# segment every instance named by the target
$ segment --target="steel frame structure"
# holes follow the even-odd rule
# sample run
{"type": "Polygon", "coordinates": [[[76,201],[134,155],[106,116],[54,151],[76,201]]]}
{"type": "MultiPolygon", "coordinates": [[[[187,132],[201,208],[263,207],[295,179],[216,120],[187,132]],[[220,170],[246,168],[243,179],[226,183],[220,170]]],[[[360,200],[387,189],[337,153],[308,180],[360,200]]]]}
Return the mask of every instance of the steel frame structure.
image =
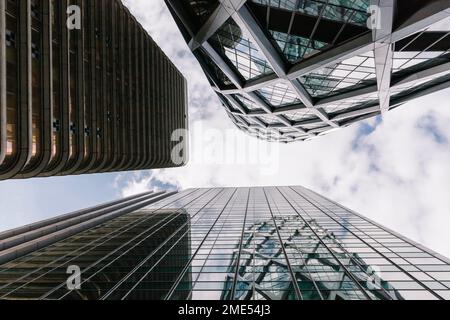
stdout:
{"type": "MultiPolygon", "coordinates": [[[[367,0],[341,1],[342,8],[326,0],[307,1],[299,0],[221,0],[183,1],[165,0],[190,48],[201,64],[213,88],[217,93],[228,115],[237,127],[257,137],[271,141],[290,142],[310,139],[350,125],[358,121],[383,114],[412,99],[449,87],[450,51],[450,28],[435,33],[430,28],[444,21],[450,21],[450,0],[418,1],[392,0],[367,0]],[[371,75],[339,90],[331,90],[325,94],[316,94],[308,86],[308,81],[322,74],[322,81],[340,81],[339,86],[345,81],[336,76],[339,66],[362,56],[371,60],[371,75]],[[322,49],[313,50],[293,62],[278,45],[274,34],[281,30],[285,33],[310,34],[308,46],[318,38],[325,39],[333,27],[340,27],[340,33],[322,49]],[[230,49],[230,44],[225,42],[220,45],[214,44],[215,40],[227,28],[238,28],[242,36],[234,40],[237,46],[247,43],[250,52],[234,60],[222,52],[230,49]],[[248,77],[242,67],[244,58],[249,60],[247,68],[257,63],[251,53],[257,53],[270,71],[248,77]],[[327,15],[333,5],[333,10],[365,16],[369,21],[354,23],[348,15],[343,21],[327,15]],[[432,57],[408,63],[399,69],[395,67],[403,60],[402,53],[415,52],[432,57]],[[279,105],[271,103],[275,94],[277,85],[283,88],[284,96],[289,95],[293,97],[289,102],[279,105]],[[308,6],[320,7],[315,14],[308,6]],[[371,12],[377,7],[379,12],[371,12]],[[369,30],[370,22],[374,27],[369,30]]],[[[357,66],[352,74],[357,74],[363,66],[357,66]]]]}

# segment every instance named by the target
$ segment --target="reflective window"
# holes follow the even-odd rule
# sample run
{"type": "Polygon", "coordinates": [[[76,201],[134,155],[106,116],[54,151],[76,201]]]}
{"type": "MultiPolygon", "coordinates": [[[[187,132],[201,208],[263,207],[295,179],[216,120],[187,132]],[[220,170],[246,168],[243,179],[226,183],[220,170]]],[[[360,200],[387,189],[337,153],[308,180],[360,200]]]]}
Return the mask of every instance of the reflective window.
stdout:
{"type": "Polygon", "coordinates": [[[209,41],[213,44],[217,51],[227,58],[238,71],[241,76],[246,80],[252,79],[264,75],[273,73],[273,71],[263,56],[250,41],[250,39],[244,35],[242,31],[231,18],[217,31],[217,32],[209,41]]]}
{"type": "Polygon", "coordinates": [[[287,300],[291,299],[308,300],[334,299],[362,300],[445,299],[450,280],[450,262],[390,231],[386,230],[307,189],[300,187],[268,187],[259,188],[190,189],[152,204],[144,209],[128,213],[23,257],[0,266],[0,297],[5,298],[87,299],[190,299],[287,300]],[[66,284],[68,265],[79,265],[82,272],[81,290],[68,290],[66,284]]]}

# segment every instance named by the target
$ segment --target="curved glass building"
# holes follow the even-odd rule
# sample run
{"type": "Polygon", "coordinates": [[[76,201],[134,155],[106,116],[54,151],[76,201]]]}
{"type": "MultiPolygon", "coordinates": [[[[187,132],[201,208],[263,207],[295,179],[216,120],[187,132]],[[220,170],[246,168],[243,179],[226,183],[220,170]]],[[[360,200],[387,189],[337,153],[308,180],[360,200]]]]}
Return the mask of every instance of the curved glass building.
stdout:
{"type": "Polygon", "coordinates": [[[367,0],[219,0],[165,0],[183,35],[202,67],[232,121],[241,129],[255,136],[272,141],[290,142],[309,139],[350,125],[360,120],[376,116],[398,107],[412,99],[449,87],[450,83],[450,0],[423,1],[367,0]]]}

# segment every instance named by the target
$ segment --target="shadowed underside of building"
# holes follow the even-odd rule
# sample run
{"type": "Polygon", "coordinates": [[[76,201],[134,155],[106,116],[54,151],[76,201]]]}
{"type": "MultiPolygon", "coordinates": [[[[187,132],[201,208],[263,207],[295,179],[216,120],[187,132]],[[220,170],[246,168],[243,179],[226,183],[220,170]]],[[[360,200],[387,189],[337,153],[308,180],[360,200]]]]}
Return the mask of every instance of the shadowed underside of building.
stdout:
{"type": "Polygon", "coordinates": [[[185,39],[202,66],[212,86],[217,93],[229,116],[236,126],[252,135],[271,141],[291,142],[310,139],[350,125],[358,121],[383,114],[402,105],[409,100],[450,87],[450,0],[338,0],[334,1],[318,0],[165,0],[185,39]]]}
{"type": "Polygon", "coordinates": [[[0,233],[0,299],[51,299],[118,300],[122,299],[163,300],[374,300],[450,299],[450,260],[358,214],[307,189],[293,186],[289,187],[190,189],[176,193],[146,193],[123,199],[0,233]],[[74,267],[80,271],[74,283],[74,267]]]}
{"type": "Polygon", "coordinates": [[[172,131],[187,127],[187,88],[185,79],[120,0],[0,0],[0,180],[12,178],[24,178],[135,170],[178,166],[171,161],[171,151],[179,142],[171,141],[172,131]],[[78,21],[81,29],[77,28],[78,21]]]}

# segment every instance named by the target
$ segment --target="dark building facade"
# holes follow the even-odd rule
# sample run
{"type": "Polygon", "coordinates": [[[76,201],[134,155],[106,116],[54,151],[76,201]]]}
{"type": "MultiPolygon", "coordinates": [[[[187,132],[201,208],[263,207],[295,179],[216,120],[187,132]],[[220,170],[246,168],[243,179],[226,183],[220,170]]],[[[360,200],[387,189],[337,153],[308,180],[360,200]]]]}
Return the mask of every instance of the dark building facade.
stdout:
{"type": "Polygon", "coordinates": [[[186,41],[203,68],[213,88],[217,93],[228,115],[238,128],[259,138],[271,141],[290,142],[307,140],[348,126],[361,120],[384,114],[415,98],[450,87],[450,0],[331,0],[165,0],[186,41]]]}
{"type": "Polygon", "coordinates": [[[147,169],[178,166],[171,161],[171,152],[176,143],[171,141],[172,131],[187,127],[187,87],[185,79],[124,5],[118,0],[0,0],[0,179],[39,177],[147,169]]]}
{"type": "Polygon", "coordinates": [[[178,193],[146,193],[5,232],[0,233],[0,299],[118,299],[195,300],[379,300],[450,299],[450,260],[358,214],[303,187],[259,187],[244,188],[189,189],[178,193]],[[68,268],[76,266],[80,270],[78,288],[70,287],[68,268]]]}

